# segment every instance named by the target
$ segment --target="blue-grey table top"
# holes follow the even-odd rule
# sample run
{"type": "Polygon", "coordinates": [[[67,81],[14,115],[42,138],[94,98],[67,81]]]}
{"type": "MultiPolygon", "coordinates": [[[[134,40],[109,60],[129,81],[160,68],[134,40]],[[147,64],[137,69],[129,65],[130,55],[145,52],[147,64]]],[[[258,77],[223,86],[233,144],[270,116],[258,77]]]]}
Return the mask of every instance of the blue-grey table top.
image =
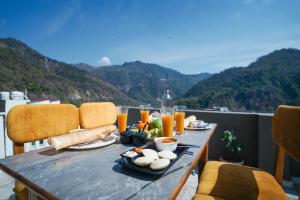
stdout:
{"type": "Polygon", "coordinates": [[[66,199],[74,200],[77,199],[140,199],[167,199],[176,187],[182,177],[190,170],[192,162],[196,159],[198,154],[205,148],[214,132],[216,123],[212,129],[204,131],[186,131],[183,136],[175,136],[180,139],[181,143],[191,145],[190,149],[177,160],[167,171],[162,177],[158,178],[136,172],[125,168],[118,164],[118,159],[120,159],[120,154],[132,148],[132,146],[127,146],[117,143],[101,148],[82,151],[72,151],[70,150],[56,151],[51,147],[41,149],[9,157],[0,160],[0,168],[16,179],[24,183],[36,192],[41,194],[49,198],[66,199]]]}

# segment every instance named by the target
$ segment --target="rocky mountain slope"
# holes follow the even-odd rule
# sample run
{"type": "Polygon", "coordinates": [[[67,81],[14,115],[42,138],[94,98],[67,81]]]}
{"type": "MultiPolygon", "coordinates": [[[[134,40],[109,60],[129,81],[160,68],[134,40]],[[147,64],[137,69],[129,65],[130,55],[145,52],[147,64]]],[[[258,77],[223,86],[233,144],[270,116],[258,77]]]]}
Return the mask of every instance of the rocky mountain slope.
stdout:
{"type": "Polygon", "coordinates": [[[197,74],[193,75],[186,75],[174,70],[155,64],[144,63],[140,61],[133,62],[128,62],[121,65],[108,66],[104,67],[99,67],[92,71],[95,75],[102,79],[107,81],[111,84],[118,88],[124,93],[128,96],[142,103],[149,103],[155,106],[159,106],[159,101],[163,94],[164,90],[170,89],[171,93],[174,98],[184,94],[197,82],[210,76],[210,74],[206,73],[197,74]]]}
{"type": "Polygon", "coordinates": [[[282,49],[273,52],[258,59],[247,67],[236,67],[228,69],[220,73],[212,75],[211,77],[201,81],[190,89],[185,95],[178,99],[178,103],[187,105],[191,108],[206,108],[216,106],[228,106],[230,110],[239,111],[273,112],[276,107],[281,104],[300,105],[300,50],[294,49],[282,49]]]}
{"type": "Polygon", "coordinates": [[[42,55],[25,44],[15,39],[8,38],[6,39],[0,39],[0,91],[23,90],[28,89],[29,97],[44,97],[58,99],[62,100],[64,102],[79,103],[89,101],[112,101],[116,103],[131,104],[136,104],[136,102],[122,93],[119,89],[84,70],[77,69],[72,65],[57,61],[42,55]]]}

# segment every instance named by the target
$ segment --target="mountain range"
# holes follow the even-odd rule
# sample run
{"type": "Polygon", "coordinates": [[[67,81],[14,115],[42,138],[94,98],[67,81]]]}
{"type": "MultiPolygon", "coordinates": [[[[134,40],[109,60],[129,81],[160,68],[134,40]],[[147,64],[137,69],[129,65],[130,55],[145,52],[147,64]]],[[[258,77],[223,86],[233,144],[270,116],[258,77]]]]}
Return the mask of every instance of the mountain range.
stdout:
{"type": "Polygon", "coordinates": [[[227,106],[231,111],[273,112],[276,107],[281,104],[296,105],[300,106],[300,51],[296,49],[281,49],[259,58],[247,67],[235,67],[227,69],[220,73],[213,75],[206,79],[201,81],[193,86],[187,93],[178,99],[177,103],[186,105],[191,108],[195,108],[199,109],[208,108],[215,106],[227,106]]]}
{"type": "Polygon", "coordinates": [[[183,74],[179,72],[156,64],[144,63],[140,61],[133,62],[128,62],[121,65],[106,66],[94,68],[90,66],[86,65],[78,64],[74,66],[84,70],[89,71],[99,78],[108,82],[113,85],[119,89],[129,97],[141,103],[148,103],[155,107],[159,106],[160,100],[165,90],[170,90],[172,97],[175,98],[180,96],[184,94],[195,84],[201,80],[206,78],[211,75],[207,73],[202,73],[198,74],[190,75],[183,74]]]}
{"type": "Polygon", "coordinates": [[[115,87],[107,82],[100,79],[87,71],[76,68],[72,65],[57,61],[42,55],[25,44],[17,40],[10,38],[6,39],[0,39],[0,91],[7,91],[18,90],[23,91],[27,88],[29,97],[43,97],[62,100],[62,102],[68,102],[78,104],[87,101],[112,101],[119,104],[126,104],[133,105],[138,103],[135,100],[128,97],[115,87]]]}
{"type": "Polygon", "coordinates": [[[121,65],[94,67],[84,63],[74,64],[69,64],[46,57],[20,41],[12,38],[0,39],[0,91],[25,90],[27,87],[29,97],[43,97],[61,100],[65,102],[77,104],[90,101],[111,101],[117,104],[136,105],[143,103],[149,103],[153,106],[159,106],[159,102],[164,90],[170,90],[177,104],[182,104],[193,109],[203,109],[218,106],[225,106],[234,111],[273,112],[276,107],[281,104],[299,105],[300,101],[300,50],[294,49],[285,49],[277,50],[259,58],[247,67],[233,67],[216,74],[205,73],[190,75],[183,74],[172,69],[155,64],[146,63],[139,61],[125,63],[121,65]]]}
{"type": "Polygon", "coordinates": [[[0,91],[23,90],[28,89],[28,93],[30,97],[44,97],[63,100],[61,102],[69,102],[77,104],[89,101],[111,101],[117,104],[136,105],[143,103],[149,103],[155,106],[159,105],[159,99],[163,94],[163,90],[170,89],[174,98],[182,95],[190,89],[194,84],[210,75],[206,73],[193,75],[186,75],[171,69],[154,64],[145,63],[138,61],[125,63],[122,65],[117,65],[106,67],[100,67],[96,68],[85,63],[73,64],[67,64],[47,57],[34,50],[22,42],[12,38],[0,39],[0,91]]]}

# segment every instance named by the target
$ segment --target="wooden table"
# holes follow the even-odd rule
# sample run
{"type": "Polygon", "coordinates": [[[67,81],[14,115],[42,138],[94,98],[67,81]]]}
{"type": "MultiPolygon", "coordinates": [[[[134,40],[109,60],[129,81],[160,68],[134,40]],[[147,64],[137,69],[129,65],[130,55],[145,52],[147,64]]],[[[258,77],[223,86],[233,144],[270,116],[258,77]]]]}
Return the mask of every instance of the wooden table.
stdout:
{"type": "Polygon", "coordinates": [[[205,131],[186,131],[184,136],[179,136],[182,143],[191,145],[190,149],[161,177],[157,178],[135,172],[125,168],[118,164],[120,154],[133,147],[116,144],[97,149],[85,151],[74,151],[66,150],[58,152],[50,147],[45,148],[6,158],[0,160],[0,168],[15,179],[25,184],[31,190],[43,198],[48,199],[115,199],[175,199],[192,171],[198,164],[202,165],[207,161],[208,145],[209,141],[215,130],[216,123],[212,129],[205,131]],[[205,158],[200,162],[199,161],[201,157],[205,158]]]}

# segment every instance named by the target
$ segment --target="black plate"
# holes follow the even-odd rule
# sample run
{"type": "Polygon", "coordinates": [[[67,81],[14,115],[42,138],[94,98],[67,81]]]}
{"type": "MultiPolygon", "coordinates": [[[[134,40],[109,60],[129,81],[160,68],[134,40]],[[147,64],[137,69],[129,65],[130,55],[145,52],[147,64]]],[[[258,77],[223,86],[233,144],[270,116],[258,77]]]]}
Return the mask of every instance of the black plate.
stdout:
{"type": "MultiPolygon", "coordinates": [[[[148,167],[142,167],[136,166],[133,162],[134,160],[142,155],[140,154],[132,158],[127,157],[123,155],[125,152],[121,154],[122,158],[119,160],[119,164],[130,169],[146,174],[151,175],[160,176],[164,174],[182,155],[189,149],[189,146],[186,146],[182,144],[181,143],[179,148],[178,146],[177,148],[173,153],[177,154],[177,158],[171,161],[169,165],[165,168],[163,170],[155,171],[150,169],[148,165],[148,167]]],[[[145,149],[152,149],[156,151],[157,151],[155,144],[156,143],[153,143],[142,148],[145,149]]],[[[129,150],[130,151],[134,151],[134,147],[133,149],[129,150]]]]}

